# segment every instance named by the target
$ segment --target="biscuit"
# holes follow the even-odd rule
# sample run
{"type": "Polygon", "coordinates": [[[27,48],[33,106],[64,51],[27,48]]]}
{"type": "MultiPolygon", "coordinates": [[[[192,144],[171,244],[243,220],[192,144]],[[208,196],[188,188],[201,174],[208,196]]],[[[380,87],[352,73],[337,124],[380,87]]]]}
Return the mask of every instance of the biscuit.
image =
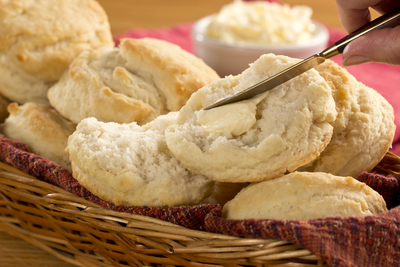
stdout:
{"type": "Polygon", "coordinates": [[[290,174],[274,179],[250,185],[239,192],[234,199],[228,202],[223,208],[223,217],[230,219],[267,219],[290,220],[305,220],[336,216],[367,216],[376,214],[387,211],[386,204],[382,196],[365,184],[358,181],[351,177],[342,177],[324,173],[295,172],[290,174]]]}
{"type": "Polygon", "coordinates": [[[191,173],[171,154],[166,144],[163,132],[163,128],[173,121],[174,114],[160,116],[146,129],[134,123],[126,124],[120,124],[112,122],[105,123],[92,118],[83,119],[78,125],[77,130],[69,137],[67,151],[71,161],[74,178],[82,185],[99,197],[116,205],[141,206],[165,206],[194,205],[210,195],[213,187],[213,182],[205,177],[191,173]]]}
{"type": "Polygon", "coordinates": [[[237,183],[246,182],[256,182],[269,179],[283,175],[286,171],[290,172],[314,160],[329,142],[332,135],[333,128],[331,124],[336,118],[335,104],[329,86],[316,70],[311,70],[265,93],[258,104],[249,105],[247,110],[245,101],[238,102],[241,108],[226,107],[226,112],[221,112],[221,125],[215,125],[209,130],[198,122],[198,116],[201,109],[215,102],[219,99],[243,90],[299,61],[283,56],[268,54],[262,56],[240,75],[234,76],[228,76],[204,87],[192,95],[185,106],[179,111],[177,123],[168,127],[165,133],[167,144],[171,151],[182,163],[185,167],[195,173],[204,175],[216,181],[237,183]],[[228,117],[237,111],[242,111],[242,105],[246,116],[242,117],[241,112],[236,116],[228,117]],[[224,129],[231,127],[233,131],[224,133],[224,129]],[[242,126],[241,120],[246,121],[242,126]]]}
{"type": "Polygon", "coordinates": [[[45,0],[28,1],[24,0],[0,0],[0,93],[9,100],[21,103],[29,102],[48,103],[46,95],[48,88],[57,81],[73,59],[83,51],[103,46],[113,47],[114,45],[107,16],[99,4],[93,0],[55,0],[51,1],[45,0]]]}
{"type": "Polygon", "coordinates": [[[185,103],[193,92],[219,78],[217,74],[200,59],[182,49],[177,45],[160,40],[149,38],[141,39],[122,39],[118,48],[107,48],[83,53],[72,62],[68,72],[63,75],[59,82],[50,88],[48,95],[51,105],[65,117],[76,123],[85,118],[94,117],[103,122],[112,122],[129,123],[134,121],[141,125],[145,124],[160,115],[179,110],[185,103]]]}
{"type": "Polygon", "coordinates": [[[75,131],[76,125],[65,119],[48,104],[40,104],[28,102],[20,106],[16,102],[9,104],[8,109],[10,115],[5,121],[1,128],[2,133],[9,138],[26,144],[33,153],[48,159],[56,163],[69,170],[71,170],[71,165],[65,150],[67,145],[68,137],[75,131]]]}
{"type": "Polygon", "coordinates": [[[330,60],[315,68],[332,88],[332,94],[335,100],[338,115],[333,124],[333,135],[331,141],[318,158],[306,166],[299,169],[299,171],[326,172],[341,176],[351,176],[356,178],[361,172],[372,170],[384,156],[391,146],[394,136],[396,127],[394,123],[394,111],[392,106],[379,93],[359,82],[346,70],[330,60]]]}

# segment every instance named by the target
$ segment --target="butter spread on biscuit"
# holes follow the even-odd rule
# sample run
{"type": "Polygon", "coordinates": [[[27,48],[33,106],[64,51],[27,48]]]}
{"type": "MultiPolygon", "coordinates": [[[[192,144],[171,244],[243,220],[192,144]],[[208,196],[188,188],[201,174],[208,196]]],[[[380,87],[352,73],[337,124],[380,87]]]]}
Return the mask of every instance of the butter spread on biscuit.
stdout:
{"type": "Polygon", "coordinates": [[[256,122],[256,116],[257,104],[266,96],[263,93],[262,95],[246,100],[233,103],[221,106],[208,110],[200,110],[197,115],[197,120],[204,128],[208,132],[212,132],[220,134],[226,134],[230,133],[234,136],[238,136],[248,131],[256,122]]]}

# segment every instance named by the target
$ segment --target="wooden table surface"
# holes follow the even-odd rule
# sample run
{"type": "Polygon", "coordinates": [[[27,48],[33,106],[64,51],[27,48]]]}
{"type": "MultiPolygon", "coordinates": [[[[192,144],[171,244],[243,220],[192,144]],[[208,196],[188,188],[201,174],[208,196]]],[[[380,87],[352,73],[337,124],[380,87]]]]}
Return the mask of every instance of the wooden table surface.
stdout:
{"type": "MultiPolygon", "coordinates": [[[[103,7],[108,15],[113,35],[135,28],[163,28],[186,22],[192,22],[202,17],[219,11],[222,6],[232,1],[230,0],[98,0],[103,7]]],[[[63,267],[74,266],[60,260],[54,256],[26,242],[12,236],[4,232],[0,229],[0,266],[5,267],[13,267],[17,266],[21,267],[30,266],[50,267],[52,266],[63,267]]],[[[292,5],[307,5],[313,8],[313,18],[332,27],[341,28],[334,0],[283,0],[280,2],[292,5]]]]}

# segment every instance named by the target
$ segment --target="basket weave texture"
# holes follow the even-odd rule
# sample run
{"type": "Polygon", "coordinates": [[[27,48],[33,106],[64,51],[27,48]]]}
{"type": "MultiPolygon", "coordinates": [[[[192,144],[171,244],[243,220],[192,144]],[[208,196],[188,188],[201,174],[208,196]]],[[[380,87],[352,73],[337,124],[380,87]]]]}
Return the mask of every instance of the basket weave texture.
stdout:
{"type": "Polygon", "coordinates": [[[221,207],[216,205],[202,205],[191,207],[131,207],[115,206],[100,199],[79,184],[69,172],[56,164],[29,152],[25,145],[0,136],[0,165],[0,229],[27,241],[67,262],[80,266],[173,266],[350,266],[400,266],[400,207],[398,207],[398,175],[400,160],[398,156],[388,153],[384,159],[374,170],[380,174],[365,173],[358,178],[368,184],[384,196],[390,210],[377,216],[336,218],[328,218],[304,221],[288,220],[227,220],[221,217],[221,207]]]}

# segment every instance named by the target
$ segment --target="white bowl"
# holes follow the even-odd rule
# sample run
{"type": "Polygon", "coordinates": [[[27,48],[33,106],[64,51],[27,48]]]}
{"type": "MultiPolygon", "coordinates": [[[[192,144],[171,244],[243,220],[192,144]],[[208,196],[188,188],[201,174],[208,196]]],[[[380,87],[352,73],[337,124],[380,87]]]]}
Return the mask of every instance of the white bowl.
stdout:
{"type": "Polygon", "coordinates": [[[285,55],[294,58],[304,59],[308,57],[324,50],[327,46],[329,38],[329,33],[326,27],[317,22],[313,21],[316,27],[314,33],[314,38],[308,42],[303,44],[287,45],[272,45],[256,46],[232,45],[221,42],[216,39],[208,37],[204,34],[207,25],[211,22],[213,15],[198,20],[192,27],[192,36],[195,55],[200,58],[208,65],[212,68],[222,77],[232,74],[236,75],[241,73],[248,68],[250,63],[252,63],[264,54],[271,53],[278,55],[285,55]]]}

